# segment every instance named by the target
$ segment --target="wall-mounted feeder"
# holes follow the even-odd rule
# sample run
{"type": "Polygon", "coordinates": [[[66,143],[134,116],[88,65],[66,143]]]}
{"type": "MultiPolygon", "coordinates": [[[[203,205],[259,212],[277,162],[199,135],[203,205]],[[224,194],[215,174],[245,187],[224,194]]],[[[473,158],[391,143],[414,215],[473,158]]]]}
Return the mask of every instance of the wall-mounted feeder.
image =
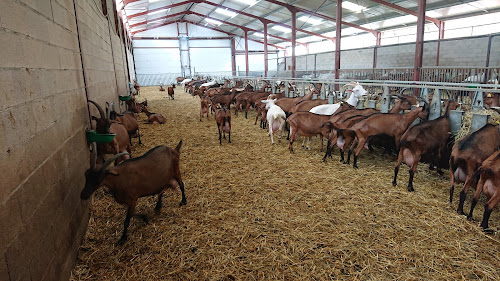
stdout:
{"type": "Polygon", "coordinates": [[[112,133],[108,134],[100,134],[98,133],[94,130],[88,130],[90,131],[86,131],[86,137],[88,142],[90,143],[94,142],[99,143],[107,143],[111,142],[114,138],[116,134],[112,133]]]}
{"type": "Polygon", "coordinates": [[[119,96],[119,100],[122,101],[128,101],[133,97],[131,96],[119,96]]]}

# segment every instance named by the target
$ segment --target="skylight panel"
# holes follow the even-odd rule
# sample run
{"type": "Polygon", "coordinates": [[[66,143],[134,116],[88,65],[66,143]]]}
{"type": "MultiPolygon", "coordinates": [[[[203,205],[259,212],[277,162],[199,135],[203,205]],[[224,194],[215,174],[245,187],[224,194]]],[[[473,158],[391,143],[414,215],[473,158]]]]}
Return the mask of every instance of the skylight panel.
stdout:
{"type": "Polygon", "coordinates": [[[218,8],[214,11],[216,12],[220,14],[221,14],[231,17],[231,18],[236,16],[237,15],[239,14],[225,9],[219,8],[218,8]]]}
{"type": "Polygon", "coordinates": [[[148,15],[152,15],[161,13],[166,12],[170,9],[162,9],[160,10],[148,13],[148,15]]]}
{"type": "Polygon", "coordinates": [[[355,12],[358,13],[362,12],[366,7],[350,2],[342,2],[342,8],[346,8],[347,9],[355,12]]]}
{"type": "Polygon", "coordinates": [[[250,6],[252,6],[258,3],[261,0],[237,0],[235,1],[240,2],[246,4],[250,6]]]}
{"type": "Polygon", "coordinates": [[[204,20],[209,23],[212,24],[219,26],[223,24],[223,23],[217,20],[212,19],[208,18],[205,18],[204,20]]]}
{"type": "Polygon", "coordinates": [[[272,29],[283,32],[284,33],[290,33],[291,31],[291,29],[290,29],[282,26],[276,25],[272,27],[272,29]]]}
{"type": "Polygon", "coordinates": [[[322,20],[313,18],[308,16],[304,16],[306,15],[300,17],[297,19],[311,24],[316,26],[317,25],[322,24],[323,22],[322,20]]]}

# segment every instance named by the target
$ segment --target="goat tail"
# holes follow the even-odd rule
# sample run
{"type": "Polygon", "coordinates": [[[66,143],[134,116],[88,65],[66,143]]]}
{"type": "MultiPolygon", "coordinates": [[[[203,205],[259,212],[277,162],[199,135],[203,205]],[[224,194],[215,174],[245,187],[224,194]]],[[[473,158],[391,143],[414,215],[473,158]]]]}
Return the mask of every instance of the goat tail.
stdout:
{"type": "Polygon", "coordinates": [[[180,140],[180,141],[176,147],[175,150],[178,152],[180,152],[180,149],[182,145],[182,140],[180,140]]]}

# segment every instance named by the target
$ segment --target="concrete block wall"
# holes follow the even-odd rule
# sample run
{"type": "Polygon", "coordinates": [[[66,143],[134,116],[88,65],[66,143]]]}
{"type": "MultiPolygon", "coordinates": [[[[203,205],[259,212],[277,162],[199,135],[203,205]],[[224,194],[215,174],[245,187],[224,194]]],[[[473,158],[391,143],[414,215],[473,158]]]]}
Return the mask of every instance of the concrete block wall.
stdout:
{"type": "Polygon", "coordinates": [[[347,68],[345,69],[354,68],[373,68],[373,58],[374,52],[372,48],[369,49],[361,49],[347,50],[341,51],[341,68],[347,68]]]}
{"type": "MultiPolygon", "coordinates": [[[[439,66],[485,67],[486,63],[488,36],[480,36],[482,37],[449,39],[441,41],[439,66]]],[[[407,43],[403,44],[382,46],[377,47],[377,68],[408,67],[413,67],[415,54],[415,43],[407,43]]],[[[373,47],[341,51],[341,68],[346,69],[369,68],[373,68],[373,47]]],[[[423,67],[429,67],[436,66],[437,56],[437,41],[428,41],[424,42],[423,59],[423,67]]],[[[320,53],[316,54],[316,70],[325,70],[334,69],[335,57],[335,53],[333,52],[320,53]]],[[[492,36],[492,43],[490,55],[490,66],[500,66],[500,35],[492,36]]],[[[304,56],[297,56],[297,70],[313,70],[309,65],[309,61],[307,61],[307,69],[305,57],[310,55],[304,56]]],[[[287,56],[286,60],[287,66],[291,64],[291,58],[287,56]]]]}
{"type": "MultiPolygon", "coordinates": [[[[0,169],[2,173],[0,180],[0,262],[0,280],[68,280],[76,259],[78,247],[86,230],[89,214],[89,202],[81,202],[79,195],[84,183],[84,171],[88,168],[89,154],[84,131],[89,124],[88,112],[73,0],[0,0],[0,169]]],[[[101,102],[116,100],[116,83],[109,44],[110,40],[107,24],[100,7],[92,1],[79,1],[78,14],[83,18],[79,23],[85,67],[91,97],[101,102]]],[[[124,65],[123,59],[116,55],[115,66],[124,65]]]]}
{"type": "Polygon", "coordinates": [[[500,66],[500,36],[496,36],[492,38],[491,47],[490,58],[489,65],[492,66],[500,66]]]}
{"type": "Polygon", "coordinates": [[[455,40],[447,40],[441,42],[440,53],[440,66],[485,66],[486,62],[486,58],[488,41],[488,37],[484,37],[480,38],[470,38],[472,39],[463,38],[455,40]]]}

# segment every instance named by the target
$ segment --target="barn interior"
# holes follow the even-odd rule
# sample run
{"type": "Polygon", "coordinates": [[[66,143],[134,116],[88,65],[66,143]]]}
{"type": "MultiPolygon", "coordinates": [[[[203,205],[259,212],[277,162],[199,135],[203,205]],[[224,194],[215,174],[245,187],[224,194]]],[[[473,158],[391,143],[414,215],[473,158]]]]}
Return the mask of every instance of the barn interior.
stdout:
{"type": "MultiPolygon", "coordinates": [[[[429,121],[446,113],[440,103],[455,99],[463,108],[455,111],[451,134],[465,137],[489,123],[498,127],[500,55],[500,1],[482,0],[185,0],[0,0],[0,167],[3,172],[0,181],[0,280],[194,280],[471,279],[500,280],[499,231],[500,215],[496,207],[489,218],[491,233],[485,233],[479,225],[488,199],[482,196],[471,221],[456,212],[462,185],[457,183],[450,205],[450,171],[440,175],[421,162],[414,179],[415,192],[407,191],[408,168],[402,164],[397,187],[391,184],[398,153],[388,154],[382,149],[361,152],[358,169],[340,163],[338,149],[324,162],[321,139],[313,137],[310,150],[302,148],[298,138],[291,154],[286,136],[272,145],[265,129],[253,124],[259,115],[252,107],[246,116],[230,105],[232,117],[231,142],[219,138],[214,114],[200,119],[200,98],[188,90],[186,78],[233,87],[249,85],[272,94],[301,98],[315,91],[312,98],[333,104],[347,99],[343,86],[354,80],[368,91],[369,98],[359,100],[354,106],[389,111],[398,95],[417,96],[427,101],[413,107],[430,106],[429,121]],[[137,117],[141,140],[131,138],[131,157],[137,158],[160,144],[175,148],[181,139],[180,168],[188,204],[179,207],[180,191],[166,190],[161,213],[154,213],[157,196],[139,199],[136,212],[150,217],[147,223],[134,216],[131,220],[127,242],[118,245],[127,211],[106,188],[98,189],[89,200],[80,199],[95,149],[89,135],[96,131],[96,119],[109,116],[109,111],[123,112],[130,109],[130,98],[167,118],[165,124],[151,124],[143,111],[137,117]],[[175,100],[158,88],[174,86],[175,100]],[[102,114],[92,102],[102,106],[102,114]]],[[[475,188],[468,190],[464,210],[469,211],[475,188]]]]}

